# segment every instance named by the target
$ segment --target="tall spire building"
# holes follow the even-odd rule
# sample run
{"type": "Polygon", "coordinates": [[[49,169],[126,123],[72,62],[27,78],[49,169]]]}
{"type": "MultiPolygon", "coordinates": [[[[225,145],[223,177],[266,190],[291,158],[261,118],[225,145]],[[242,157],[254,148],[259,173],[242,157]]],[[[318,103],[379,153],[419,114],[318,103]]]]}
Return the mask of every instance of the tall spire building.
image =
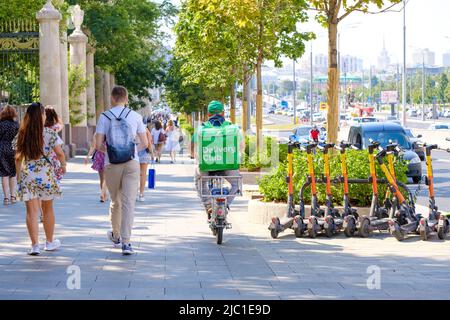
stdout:
{"type": "Polygon", "coordinates": [[[383,48],[378,58],[378,60],[377,69],[380,71],[386,71],[390,64],[390,60],[389,55],[386,49],[385,43],[385,39],[383,37],[383,48]]]}

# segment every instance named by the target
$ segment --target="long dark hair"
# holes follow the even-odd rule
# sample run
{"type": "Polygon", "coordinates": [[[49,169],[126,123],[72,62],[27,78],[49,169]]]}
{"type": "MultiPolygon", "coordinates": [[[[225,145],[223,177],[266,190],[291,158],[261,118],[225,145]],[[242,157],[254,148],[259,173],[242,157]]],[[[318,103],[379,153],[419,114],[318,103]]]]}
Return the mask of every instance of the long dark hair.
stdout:
{"type": "Polygon", "coordinates": [[[46,118],[44,126],[49,128],[54,126],[54,125],[58,123],[59,119],[58,115],[54,108],[51,106],[46,106],[45,109],[46,118]]]}
{"type": "Polygon", "coordinates": [[[44,125],[43,116],[45,113],[45,109],[43,105],[39,103],[33,103],[28,107],[24,118],[21,124],[19,131],[17,145],[17,156],[25,159],[26,160],[34,160],[39,159],[42,155],[44,143],[43,135],[44,125]]]}

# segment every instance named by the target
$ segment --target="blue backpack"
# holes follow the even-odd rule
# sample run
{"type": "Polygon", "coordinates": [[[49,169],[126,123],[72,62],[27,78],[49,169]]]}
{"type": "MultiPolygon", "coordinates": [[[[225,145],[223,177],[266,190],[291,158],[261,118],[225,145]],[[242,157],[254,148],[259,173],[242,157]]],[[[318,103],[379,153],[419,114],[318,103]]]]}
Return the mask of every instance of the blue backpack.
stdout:
{"type": "Polygon", "coordinates": [[[102,113],[105,117],[109,119],[111,123],[108,131],[106,135],[106,142],[108,158],[111,164],[119,164],[127,162],[135,158],[135,135],[131,125],[125,120],[131,112],[131,110],[125,107],[117,118],[112,111],[108,112],[114,117],[109,117],[106,113],[102,113]],[[128,111],[124,118],[122,118],[122,114],[127,110],[128,111]]]}

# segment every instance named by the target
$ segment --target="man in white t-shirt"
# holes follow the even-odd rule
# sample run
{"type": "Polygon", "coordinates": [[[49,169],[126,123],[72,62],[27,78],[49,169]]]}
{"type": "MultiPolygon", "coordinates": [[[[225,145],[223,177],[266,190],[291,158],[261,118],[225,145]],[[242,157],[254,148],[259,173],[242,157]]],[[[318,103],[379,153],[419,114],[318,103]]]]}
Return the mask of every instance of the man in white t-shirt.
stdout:
{"type": "Polygon", "coordinates": [[[95,141],[95,149],[105,153],[105,167],[104,172],[106,184],[111,197],[110,216],[112,227],[112,231],[108,231],[108,239],[113,242],[115,247],[122,247],[122,253],[127,256],[134,253],[130,243],[131,233],[134,220],[134,210],[140,176],[140,169],[138,151],[148,148],[148,140],[146,134],[146,129],[143,123],[142,116],[126,107],[128,103],[128,93],[125,87],[119,86],[115,86],[112,91],[110,101],[112,107],[101,115],[98,120],[95,141]],[[135,147],[134,157],[131,150],[131,160],[121,163],[111,164],[104,142],[111,148],[111,144],[107,138],[111,132],[111,119],[120,119],[120,121],[126,121],[131,129],[134,138],[139,137],[140,144],[135,147]]]}

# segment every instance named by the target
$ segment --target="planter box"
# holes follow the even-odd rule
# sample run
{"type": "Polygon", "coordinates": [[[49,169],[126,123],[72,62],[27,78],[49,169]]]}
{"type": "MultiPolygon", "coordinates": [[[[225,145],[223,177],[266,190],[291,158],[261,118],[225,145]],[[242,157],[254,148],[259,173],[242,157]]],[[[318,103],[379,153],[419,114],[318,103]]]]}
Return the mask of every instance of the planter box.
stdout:
{"type": "MultiPolygon", "coordinates": [[[[250,223],[269,225],[271,222],[272,217],[277,217],[281,218],[286,216],[287,212],[287,203],[264,202],[259,199],[253,199],[248,201],[248,219],[250,223]]],[[[368,215],[370,208],[368,207],[356,208],[359,215],[368,215]]],[[[308,217],[311,215],[310,205],[305,205],[305,216],[308,217]]],[[[339,206],[334,207],[342,212],[343,208],[339,206]]],[[[296,207],[297,211],[299,209],[298,204],[296,207]]]]}

